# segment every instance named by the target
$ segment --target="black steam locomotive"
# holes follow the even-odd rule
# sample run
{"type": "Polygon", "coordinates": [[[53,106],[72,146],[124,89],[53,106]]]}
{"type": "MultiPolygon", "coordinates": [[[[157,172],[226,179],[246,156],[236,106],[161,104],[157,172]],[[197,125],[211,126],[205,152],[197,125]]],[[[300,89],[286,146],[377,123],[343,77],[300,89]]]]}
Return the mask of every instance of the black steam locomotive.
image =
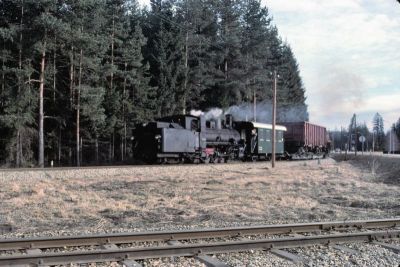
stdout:
{"type": "MultiPolygon", "coordinates": [[[[271,157],[272,147],[271,139],[272,133],[272,125],[254,122],[238,121],[233,121],[232,115],[226,115],[225,120],[217,119],[212,119],[206,120],[204,116],[178,115],[159,119],[153,122],[137,125],[133,131],[133,147],[134,157],[139,160],[149,163],[184,162],[199,163],[220,162],[226,162],[231,159],[252,160],[266,160],[271,157]]],[[[278,157],[284,157],[284,133],[286,130],[286,126],[276,126],[276,153],[278,157]]]]}

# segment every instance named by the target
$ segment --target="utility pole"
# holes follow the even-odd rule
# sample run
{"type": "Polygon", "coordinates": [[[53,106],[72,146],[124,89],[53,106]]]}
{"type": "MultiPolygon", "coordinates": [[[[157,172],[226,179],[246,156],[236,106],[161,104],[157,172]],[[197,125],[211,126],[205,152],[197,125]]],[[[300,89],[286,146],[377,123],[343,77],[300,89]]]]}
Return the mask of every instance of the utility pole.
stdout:
{"type": "Polygon", "coordinates": [[[276,142],[276,104],[277,84],[277,73],[275,69],[274,74],[274,81],[273,92],[272,111],[272,156],[271,160],[272,168],[275,168],[275,164],[276,142]]]}
{"type": "Polygon", "coordinates": [[[343,128],[341,125],[341,129],[340,142],[340,154],[342,154],[343,146],[343,128]]]}
{"type": "Polygon", "coordinates": [[[256,94],[256,90],[254,90],[254,94],[253,99],[254,102],[253,106],[254,122],[258,121],[257,120],[256,114],[257,110],[257,105],[256,107],[257,103],[256,94]]]}
{"type": "Polygon", "coordinates": [[[355,126],[354,124],[355,128],[355,156],[357,156],[358,145],[358,141],[357,128],[357,118],[355,114],[355,124],[354,122],[355,126]]]}
{"type": "Polygon", "coordinates": [[[374,154],[375,150],[375,131],[373,131],[372,134],[373,134],[372,147],[372,151],[374,154]]]}

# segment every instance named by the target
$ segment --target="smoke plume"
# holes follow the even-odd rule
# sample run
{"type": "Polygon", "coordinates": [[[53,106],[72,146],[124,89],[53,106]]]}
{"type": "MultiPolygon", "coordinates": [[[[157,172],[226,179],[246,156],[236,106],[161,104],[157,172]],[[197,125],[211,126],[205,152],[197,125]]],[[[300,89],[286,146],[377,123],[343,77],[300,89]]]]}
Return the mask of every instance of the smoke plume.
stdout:
{"type": "MultiPolygon", "coordinates": [[[[272,123],[272,106],[271,102],[267,101],[263,101],[256,104],[256,113],[254,117],[254,104],[246,103],[239,105],[232,106],[224,110],[219,108],[213,108],[206,111],[196,110],[192,110],[189,114],[196,116],[204,115],[207,120],[212,119],[223,119],[224,115],[231,114],[235,121],[255,121],[265,123],[272,123]]],[[[308,114],[306,105],[292,105],[289,107],[277,107],[277,122],[291,122],[308,121],[308,114]]]]}

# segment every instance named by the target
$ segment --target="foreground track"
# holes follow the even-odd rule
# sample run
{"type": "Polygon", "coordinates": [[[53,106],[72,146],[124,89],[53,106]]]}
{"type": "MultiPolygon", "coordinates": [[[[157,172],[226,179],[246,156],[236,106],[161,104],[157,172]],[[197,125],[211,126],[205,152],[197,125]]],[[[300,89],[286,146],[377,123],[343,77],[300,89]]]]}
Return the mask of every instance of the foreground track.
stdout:
{"type": "MultiPolygon", "coordinates": [[[[115,234],[51,238],[40,238],[5,240],[0,240],[0,251],[14,251],[0,257],[0,266],[25,265],[40,265],[45,266],[75,263],[110,262],[121,262],[125,264],[129,260],[137,260],[177,256],[195,257],[206,262],[206,266],[227,266],[222,264],[211,264],[213,258],[206,256],[221,253],[255,250],[266,250],[278,255],[293,259],[289,253],[279,249],[303,247],[317,245],[332,245],[344,243],[365,242],[375,242],[400,238],[400,218],[384,220],[298,224],[246,227],[181,231],[115,234]],[[78,251],[46,252],[42,251],[58,247],[80,247],[78,251]],[[307,233],[309,236],[289,236],[273,238],[264,235],[271,235],[294,234],[295,233],[307,233]],[[213,242],[201,239],[234,237],[240,240],[232,240],[213,242]],[[153,242],[155,241],[167,243],[145,246],[136,244],[138,242],[153,242]],[[178,242],[177,240],[191,241],[185,244],[178,242]],[[89,245],[99,247],[81,248],[89,245]],[[245,238],[252,235],[256,237],[252,239],[245,238]],[[133,244],[133,246],[126,246],[122,244],[133,244]]],[[[400,249],[392,245],[392,250],[400,249]]],[[[389,249],[391,245],[386,245],[389,249]]]]}

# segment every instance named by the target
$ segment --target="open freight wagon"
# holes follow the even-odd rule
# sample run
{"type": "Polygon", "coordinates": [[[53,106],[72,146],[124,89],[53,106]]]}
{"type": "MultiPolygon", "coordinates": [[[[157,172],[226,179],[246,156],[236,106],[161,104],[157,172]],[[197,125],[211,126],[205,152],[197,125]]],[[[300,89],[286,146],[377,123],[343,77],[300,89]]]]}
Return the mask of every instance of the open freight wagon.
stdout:
{"type": "Polygon", "coordinates": [[[287,130],[284,134],[285,144],[285,148],[287,152],[291,155],[292,159],[308,159],[324,157],[328,153],[330,141],[329,140],[326,128],[309,122],[293,122],[289,123],[279,123],[287,128],[287,130]]]}

